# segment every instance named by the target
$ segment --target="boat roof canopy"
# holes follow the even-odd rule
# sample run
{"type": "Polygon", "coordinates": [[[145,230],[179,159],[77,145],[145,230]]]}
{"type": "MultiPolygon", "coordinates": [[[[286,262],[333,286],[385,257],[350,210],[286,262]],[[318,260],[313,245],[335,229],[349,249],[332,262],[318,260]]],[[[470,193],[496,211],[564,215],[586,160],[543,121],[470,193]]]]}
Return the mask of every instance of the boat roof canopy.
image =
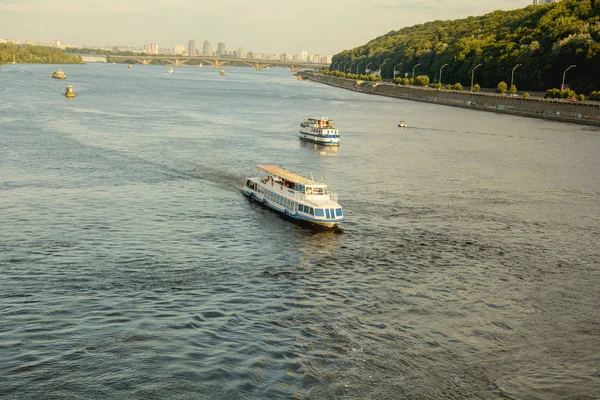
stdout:
{"type": "Polygon", "coordinates": [[[277,166],[271,165],[257,165],[258,169],[264,171],[268,173],[282,178],[288,181],[300,184],[319,184],[319,183],[309,178],[296,174],[285,169],[277,166]]]}

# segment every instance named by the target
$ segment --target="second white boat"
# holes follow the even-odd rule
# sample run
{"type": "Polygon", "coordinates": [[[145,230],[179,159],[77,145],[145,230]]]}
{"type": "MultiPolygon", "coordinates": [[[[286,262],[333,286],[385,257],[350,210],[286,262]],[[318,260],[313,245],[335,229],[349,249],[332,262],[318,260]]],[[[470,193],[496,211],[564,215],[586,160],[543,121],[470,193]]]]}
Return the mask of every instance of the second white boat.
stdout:
{"type": "Polygon", "coordinates": [[[331,121],[327,117],[321,118],[310,118],[306,119],[300,124],[299,137],[302,140],[327,146],[339,146],[340,142],[340,139],[338,127],[331,121]]]}

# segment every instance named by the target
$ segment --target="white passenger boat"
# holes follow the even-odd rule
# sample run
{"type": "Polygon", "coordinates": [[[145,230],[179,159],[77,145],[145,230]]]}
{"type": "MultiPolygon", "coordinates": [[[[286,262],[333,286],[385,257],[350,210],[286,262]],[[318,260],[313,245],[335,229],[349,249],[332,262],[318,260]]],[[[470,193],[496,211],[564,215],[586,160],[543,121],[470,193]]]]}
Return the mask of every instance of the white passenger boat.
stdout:
{"type": "Polygon", "coordinates": [[[323,145],[332,146],[338,146],[340,143],[339,131],[337,126],[331,121],[325,117],[321,118],[310,118],[306,119],[300,124],[299,139],[323,145]]]}
{"type": "Polygon", "coordinates": [[[271,165],[258,165],[258,170],[263,176],[248,178],[241,192],[251,199],[287,216],[299,221],[303,221],[331,229],[344,220],[342,208],[337,202],[337,194],[329,192],[326,184],[294,173],[280,167],[271,165]]]}

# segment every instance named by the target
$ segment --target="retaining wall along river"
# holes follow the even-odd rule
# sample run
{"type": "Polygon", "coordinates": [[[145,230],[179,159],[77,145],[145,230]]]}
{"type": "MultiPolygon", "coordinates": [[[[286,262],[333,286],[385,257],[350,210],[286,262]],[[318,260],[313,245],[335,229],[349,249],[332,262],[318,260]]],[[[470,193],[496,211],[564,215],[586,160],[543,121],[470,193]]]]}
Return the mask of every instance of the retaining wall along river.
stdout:
{"type": "Polygon", "coordinates": [[[474,93],[457,91],[394,85],[389,83],[371,82],[335,77],[307,72],[300,73],[301,79],[307,79],[334,86],[360,92],[404,99],[480,110],[561,121],[600,126],[600,104],[574,103],[563,100],[537,99],[524,99],[520,97],[512,97],[482,93],[474,93]]]}

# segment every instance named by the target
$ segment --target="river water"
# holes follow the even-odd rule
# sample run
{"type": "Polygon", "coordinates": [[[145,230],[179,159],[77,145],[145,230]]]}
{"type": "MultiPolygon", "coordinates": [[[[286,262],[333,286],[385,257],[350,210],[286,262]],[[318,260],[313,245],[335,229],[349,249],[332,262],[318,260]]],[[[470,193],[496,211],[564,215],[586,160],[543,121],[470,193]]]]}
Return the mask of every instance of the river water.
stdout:
{"type": "Polygon", "coordinates": [[[0,74],[0,397],[19,399],[168,399],[329,398],[335,399],[596,398],[600,392],[600,178],[600,129],[365,95],[296,79],[287,69],[228,68],[226,77],[213,68],[183,67],[168,75],[166,66],[108,65],[64,66],[67,81],[51,79],[52,65],[3,65],[0,74]],[[255,164],[275,164],[325,181],[338,195],[347,219],[339,231],[313,231],[248,201],[239,191],[245,177],[255,175],[255,164]],[[327,116],[339,124],[342,143],[339,149],[316,148],[296,140],[299,121],[310,116],[327,116]],[[74,85],[77,97],[71,101],[62,95],[66,82],[74,85]],[[398,120],[406,120],[408,129],[397,128],[398,120]]]}

